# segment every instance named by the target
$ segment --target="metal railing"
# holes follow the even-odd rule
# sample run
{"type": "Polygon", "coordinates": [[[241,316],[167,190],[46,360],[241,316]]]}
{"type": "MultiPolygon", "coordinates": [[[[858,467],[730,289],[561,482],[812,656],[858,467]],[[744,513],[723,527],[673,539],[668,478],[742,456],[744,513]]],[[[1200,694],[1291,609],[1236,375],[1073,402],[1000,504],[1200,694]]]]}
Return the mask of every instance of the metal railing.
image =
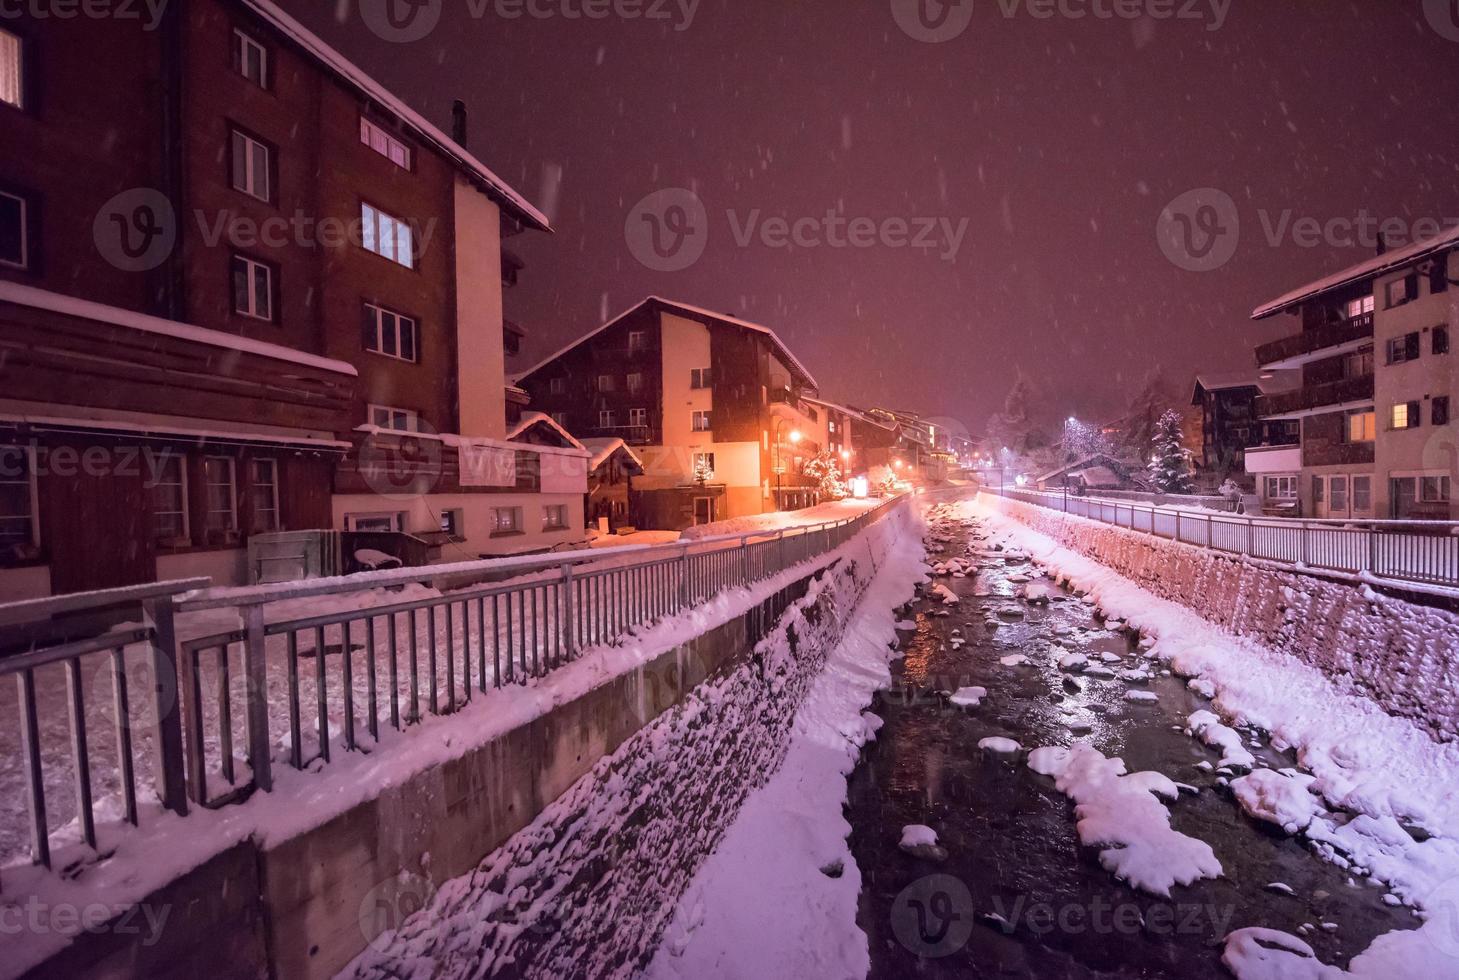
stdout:
{"type": "Polygon", "coordinates": [[[1244,555],[1303,567],[1428,585],[1459,586],[1459,523],[1416,521],[1313,521],[1285,518],[1258,518],[1137,505],[1119,501],[1029,490],[984,488],[982,492],[1229,554],[1244,555]]]}
{"type": "Polygon", "coordinates": [[[489,690],[540,678],[589,649],[617,644],[665,619],[834,551],[903,504],[902,497],[845,520],[653,547],[642,546],[396,570],[350,578],[239,588],[205,589],[206,579],[0,607],[0,674],[17,677],[20,707],[18,749],[0,736],[0,749],[19,752],[26,787],[31,862],[52,867],[52,837],[63,829],[64,866],[93,859],[98,852],[94,783],[120,792],[122,819],[134,825],[156,805],[148,798],[139,809],[137,788],[151,778],[161,807],[185,815],[191,806],[218,808],[272,788],[275,762],[311,772],[340,752],[371,751],[392,732],[402,732],[430,715],[450,715],[489,690]],[[90,763],[103,669],[90,664],[91,685],[84,685],[83,658],[110,657],[117,743],[101,776],[90,763]],[[133,740],[136,718],[125,660],[147,657],[151,684],[148,736],[133,740]],[[69,612],[94,617],[106,609],[106,620],[54,639],[56,615],[69,612]],[[61,664],[65,678],[37,692],[36,671],[61,664]],[[205,636],[177,636],[211,623],[205,636]],[[219,616],[238,625],[218,631],[219,616]],[[69,739],[72,763],[58,746],[69,739]]]}

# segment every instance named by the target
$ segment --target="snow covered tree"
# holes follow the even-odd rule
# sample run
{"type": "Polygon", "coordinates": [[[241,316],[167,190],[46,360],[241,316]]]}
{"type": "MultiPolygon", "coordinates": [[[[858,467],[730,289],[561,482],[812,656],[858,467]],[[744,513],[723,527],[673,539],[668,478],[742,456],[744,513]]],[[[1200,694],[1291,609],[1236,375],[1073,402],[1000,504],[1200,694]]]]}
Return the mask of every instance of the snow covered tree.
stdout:
{"type": "Polygon", "coordinates": [[[1156,435],[1159,421],[1164,413],[1172,409],[1176,403],[1169,383],[1161,366],[1157,365],[1147,373],[1140,388],[1128,403],[1126,415],[1123,421],[1122,445],[1118,448],[1130,459],[1139,460],[1144,458],[1156,435]]]}
{"type": "Polygon", "coordinates": [[[693,477],[696,483],[703,487],[714,475],[714,471],[707,454],[701,454],[694,465],[693,477]]]}
{"type": "Polygon", "coordinates": [[[841,474],[838,460],[835,454],[829,451],[822,451],[806,463],[804,470],[806,475],[819,481],[818,490],[823,500],[843,500],[850,494],[841,474]]]}
{"type": "Polygon", "coordinates": [[[1152,455],[1148,470],[1150,479],[1157,492],[1172,494],[1190,494],[1194,488],[1191,463],[1191,453],[1181,445],[1182,416],[1174,410],[1168,410],[1158,418],[1152,440],[1152,455]]]}

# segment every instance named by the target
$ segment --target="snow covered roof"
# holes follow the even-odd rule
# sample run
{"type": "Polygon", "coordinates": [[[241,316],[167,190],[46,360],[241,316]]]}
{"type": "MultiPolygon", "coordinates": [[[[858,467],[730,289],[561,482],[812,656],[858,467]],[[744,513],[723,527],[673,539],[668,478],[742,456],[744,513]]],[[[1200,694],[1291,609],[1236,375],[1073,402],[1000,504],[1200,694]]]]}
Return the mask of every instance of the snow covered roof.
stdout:
{"type": "Polygon", "coordinates": [[[357,369],[348,363],[299,351],[292,348],[157,317],[7,281],[0,281],[0,301],[171,337],[313,367],[347,376],[357,376],[357,369]]]}
{"type": "Polygon", "coordinates": [[[514,376],[513,382],[518,383],[545,367],[549,364],[644,308],[651,305],[660,309],[696,317],[708,318],[725,324],[739,327],[767,335],[796,371],[814,388],[820,388],[813,376],[770,327],[685,303],[656,296],[650,296],[602,325],[566,345],[530,368],[514,376]]]}
{"type": "Polygon", "coordinates": [[[1301,384],[1299,371],[1278,371],[1260,373],[1244,372],[1200,374],[1196,379],[1197,390],[1192,404],[1199,404],[1199,390],[1203,389],[1208,392],[1216,392],[1249,387],[1258,389],[1261,394],[1270,394],[1293,390],[1301,384]]]}
{"type": "Polygon", "coordinates": [[[1119,464],[1107,453],[1096,453],[1074,461],[1038,477],[1036,482],[1042,483],[1060,476],[1073,475],[1080,472],[1097,468],[1104,468],[1113,470],[1119,464]]]}
{"type": "Polygon", "coordinates": [[[1266,305],[1254,310],[1252,319],[1262,319],[1287,310],[1311,298],[1368,279],[1374,278],[1422,260],[1434,254],[1459,246],[1459,225],[1436,236],[1374,257],[1340,272],[1297,289],[1266,305]]]}
{"type": "Polygon", "coordinates": [[[508,441],[516,441],[530,429],[537,425],[545,425],[560,435],[567,443],[569,447],[581,450],[587,449],[585,444],[574,437],[550,416],[540,412],[526,412],[508,432],[506,437],[508,441]]]}
{"type": "Polygon", "coordinates": [[[626,453],[640,469],[645,468],[642,459],[620,438],[592,438],[582,440],[583,446],[592,454],[589,465],[590,471],[596,469],[609,459],[613,454],[620,450],[626,453]]]}
{"type": "Polygon", "coordinates": [[[479,182],[520,220],[541,230],[550,231],[550,223],[544,215],[473,155],[334,49],[269,0],[240,0],[243,4],[343,81],[392,114],[479,182]]]}
{"type": "Polygon", "coordinates": [[[103,410],[89,410],[83,415],[48,415],[0,410],[0,425],[23,425],[43,431],[88,432],[97,431],[169,439],[194,440],[235,445],[272,445],[339,453],[349,451],[351,443],[322,437],[301,431],[265,427],[255,430],[228,427],[204,428],[188,425],[164,416],[149,418],[114,415],[103,410]]]}

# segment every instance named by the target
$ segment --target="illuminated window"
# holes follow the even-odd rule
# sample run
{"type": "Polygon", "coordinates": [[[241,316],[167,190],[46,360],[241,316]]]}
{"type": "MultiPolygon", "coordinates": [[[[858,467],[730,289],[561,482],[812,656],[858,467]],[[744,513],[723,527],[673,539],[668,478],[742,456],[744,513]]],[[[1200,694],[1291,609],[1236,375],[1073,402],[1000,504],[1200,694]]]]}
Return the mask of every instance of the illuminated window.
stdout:
{"type": "Polygon", "coordinates": [[[1376,437],[1376,413],[1372,411],[1358,411],[1348,413],[1347,420],[1346,436],[1349,443],[1360,443],[1373,442],[1376,437]]]}
{"type": "Polygon", "coordinates": [[[251,318],[269,321],[274,320],[273,299],[273,269],[260,261],[236,254],[232,261],[233,291],[233,306],[235,313],[251,318]]]}
{"type": "Polygon", "coordinates": [[[1421,423],[1420,405],[1416,401],[1394,405],[1392,409],[1391,420],[1391,428],[1395,430],[1409,429],[1418,427],[1421,423]]]}
{"type": "Polygon", "coordinates": [[[0,100],[16,108],[24,109],[24,44],[18,36],[0,28],[0,100]]]}
{"type": "Polygon", "coordinates": [[[414,268],[413,232],[405,221],[381,211],[368,204],[362,204],[362,232],[361,243],[365,249],[408,268],[414,268]]]}
{"type": "Polygon", "coordinates": [[[237,130],[233,130],[231,138],[232,168],[232,187],[265,202],[271,201],[271,165],[269,148],[259,141],[237,130]]]}
{"type": "Polygon", "coordinates": [[[542,508],[544,531],[553,531],[566,529],[568,525],[567,518],[567,507],[563,505],[547,505],[542,508]]]}
{"type": "Polygon", "coordinates": [[[1373,295],[1366,296],[1349,302],[1346,308],[1346,313],[1349,318],[1355,318],[1367,314],[1372,314],[1375,309],[1375,300],[1373,295]]]}
{"type": "Polygon", "coordinates": [[[369,405],[369,412],[370,424],[382,430],[401,432],[414,432],[418,430],[419,424],[419,414],[410,410],[379,405],[369,405]]]}
{"type": "Polygon", "coordinates": [[[361,142],[403,169],[409,170],[411,166],[411,150],[407,145],[387,132],[380,126],[363,117],[360,121],[360,130],[361,142]]]}

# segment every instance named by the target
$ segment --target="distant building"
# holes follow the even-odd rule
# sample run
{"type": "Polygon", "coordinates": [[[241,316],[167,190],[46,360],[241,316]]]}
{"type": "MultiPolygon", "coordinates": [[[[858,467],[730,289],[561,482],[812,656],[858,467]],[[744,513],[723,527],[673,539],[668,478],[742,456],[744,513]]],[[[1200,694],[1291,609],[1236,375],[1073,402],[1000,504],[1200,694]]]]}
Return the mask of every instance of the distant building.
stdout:
{"type": "Polygon", "coordinates": [[[642,460],[644,475],[634,479],[635,522],[648,529],[677,529],[733,517],[808,507],[818,502],[817,482],[804,475],[804,463],[822,450],[822,410],[809,399],[818,392],[815,379],[770,327],[654,296],[566,346],[518,376],[515,382],[529,394],[534,408],[549,414],[562,426],[584,439],[621,438],[642,460]]]}
{"type": "Polygon", "coordinates": [[[1330,518],[1454,519],[1459,516],[1452,493],[1459,471],[1454,410],[1459,384],[1451,339],[1459,316],[1459,229],[1385,253],[1292,292],[1254,311],[1255,320],[1287,313],[1300,320],[1299,332],[1256,349],[1256,360],[1264,371],[1300,369],[1303,383],[1295,391],[1261,396],[1256,407],[1263,420],[1300,423],[1300,449],[1287,463],[1293,467],[1277,488],[1303,517],[1330,518]]]}
{"type": "Polygon", "coordinates": [[[1247,453],[1252,448],[1292,447],[1298,445],[1300,428],[1295,421],[1265,421],[1257,415],[1257,401],[1260,396],[1290,391],[1301,382],[1294,372],[1277,372],[1266,378],[1255,374],[1200,375],[1197,379],[1191,403],[1201,414],[1200,440],[1192,447],[1197,465],[1213,488],[1229,477],[1244,483],[1247,477],[1247,453]]]}

